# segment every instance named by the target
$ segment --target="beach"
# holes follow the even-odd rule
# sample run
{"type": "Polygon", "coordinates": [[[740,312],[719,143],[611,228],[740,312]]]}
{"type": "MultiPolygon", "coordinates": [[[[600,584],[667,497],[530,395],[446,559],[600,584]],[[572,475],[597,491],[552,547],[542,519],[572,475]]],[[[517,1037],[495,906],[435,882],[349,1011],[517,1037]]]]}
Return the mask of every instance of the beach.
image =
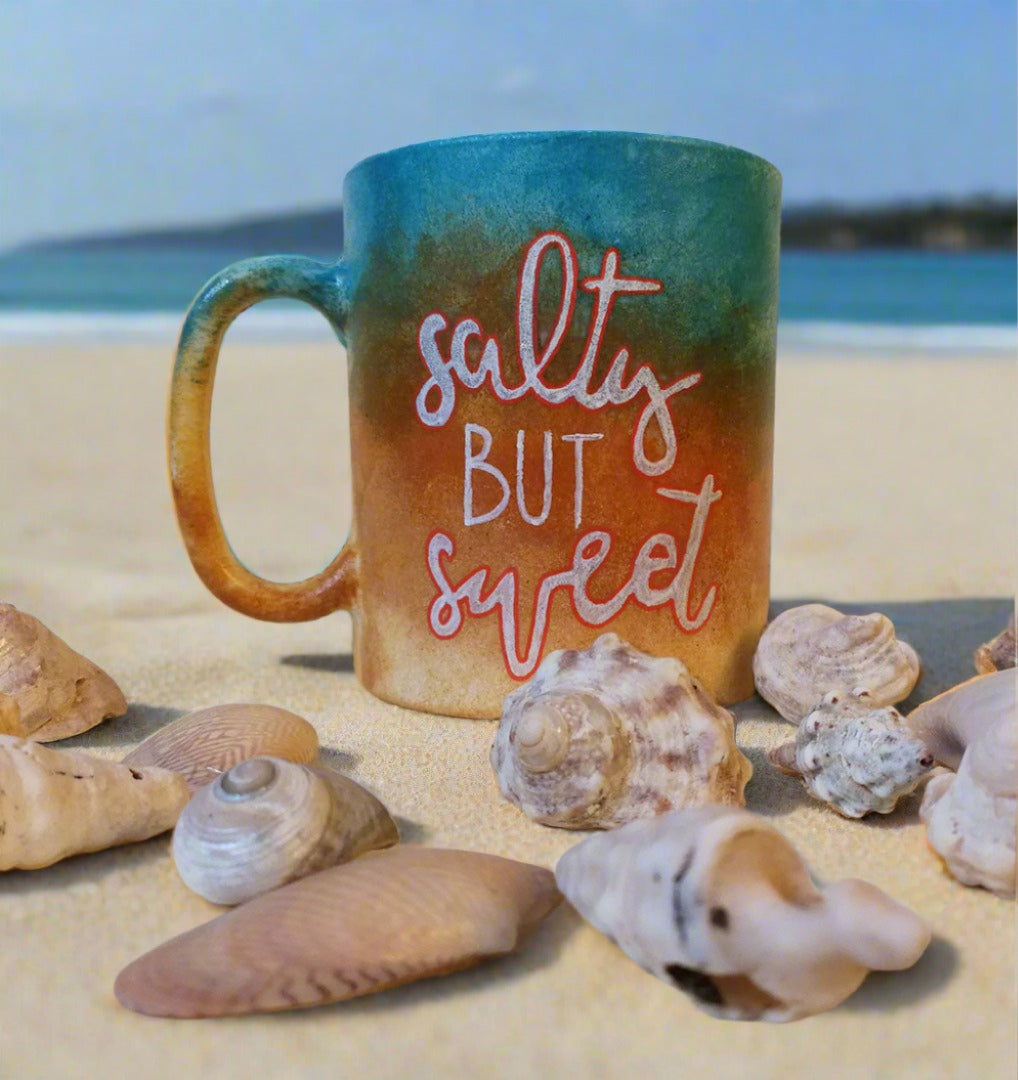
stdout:
{"type": "MultiPolygon", "coordinates": [[[[593,1077],[708,1075],[715,1077],[855,1076],[1012,1077],[1016,1069],[1015,905],[950,879],[925,844],[916,795],[880,820],[843,820],[767,763],[765,749],[790,739],[793,729],[754,698],[735,707],[738,741],[755,766],[746,806],[775,820],[823,879],[863,876],[918,912],[933,926],[934,942],[912,971],[875,975],[835,1011],[792,1025],[737,1024],[711,1020],[676,991],[649,976],[563,905],[513,957],[362,1000],[284,1015],[200,1023],[147,1020],[116,1005],[112,980],[131,959],[218,912],[179,882],[165,837],[0,878],[0,921],[7,931],[0,972],[8,991],[0,1007],[0,1075],[91,1075],[110,1068],[143,1076],[215,1075],[593,1077]]],[[[488,851],[549,866],[579,837],[533,824],[500,798],[486,757],[495,725],[416,714],[370,698],[351,674],[351,619],[342,613],[311,624],[264,625],[229,611],[207,593],[192,570],[177,532],[166,474],[164,424],[173,345],[165,343],[52,341],[9,344],[0,349],[0,417],[6,434],[0,538],[0,597],[30,612],[116,677],[131,704],[128,714],[66,743],[114,759],[169,720],[195,707],[244,699],[282,705],[310,719],[319,731],[324,759],[372,788],[397,816],[407,841],[488,851]]],[[[923,676],[904,709],[973,674],[971,651],[1006,622],[1017,580],[1018,372],[1009,353],[829,348],[781,349],[778,368],[771,590],[776,609],[805,599],[889,614],[923,659],[923,676]]],[[[350,526],[349,425],[342,350],[332,341],[226,342],[213,414],[213,455],[220,508],[237,555],[260,574],[282,580],[306,576],[331,558],[350,526]]]]}

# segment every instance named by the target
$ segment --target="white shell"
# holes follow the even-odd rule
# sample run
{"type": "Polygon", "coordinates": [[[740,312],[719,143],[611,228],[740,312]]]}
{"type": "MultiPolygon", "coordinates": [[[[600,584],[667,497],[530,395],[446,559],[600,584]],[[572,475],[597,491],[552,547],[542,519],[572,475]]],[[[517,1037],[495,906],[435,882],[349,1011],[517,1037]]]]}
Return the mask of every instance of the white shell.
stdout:
{"type": "Polygon", "coordinates": [[[920,813],[927,826],[927,842],[943,858],[951,874],[966,885],[981,886],[1007,898],[1016,896],[1016,832],[1018,817],[1018,718],[1015,707],[1018,670],[1006,669],[995,674],[975,678],[909,714],[939,759],[950,765],[960,750],[957,774],[946,772],[934,776],[927,785],[920,813]]]}
{"type": "Polygon", "coordinates": [[[531,680],[505,698],[501,722],[491,750],[491,761],[503,796],[536,821],[565,828],[610,828],[634,819],[707,802],[744,803],[743,791],[753,768],[735,744],[733,715],[716,704],[676,658],[653,658],[633,648],[614,634],[604,634],[585,651],[563,650],[548,654],[531,680]]]}
{"type": "Polygon", "coordinates": [[[188,797],[188,785],[178,774],[161,768],[133,768],[76,751],[48,748],[28,739],[0,734],[0,870],[43,868],[74,854],[97,851],[155,836],[172,828],[188,797]]]}
{"type": "Polygon", "coordinates": [[[930,941],[930,930],[920,918],[868,883],[849,879],[818,890],[811,879],[808,866],[792,845],[767,821],[734,807],[711,806],[690,809],[632,823],[614,832],[591,836],[564,854],[556,867],[557,885],[581,915],[615,942],[645,970],[687,992],[704,1011],[728,1019],[793,1020],[832,1008],[856,990],[869,970],[901,970],[914,964],[930,941]]]}
{"type": "Polygon", "coordinates": [[[893,705],[907,697],[918,680],[921,665],[912,647],[896,638],[892,622],[883,614],[846,615],[822,604],[808,604],[785,610],[770,623],[760,639],[752,664],[757,692],[787,720],[797,724],[830,690],[846,694],[857,689],[868,689],[874,706],[893,705]]]}
{"type": "Polygon", "coordinates": [[[191,889],[214,903],[236,904],[318,870],[349,860],[369,850],[390,846],[398,841],[398,829],[383,805],[364,788],[331,769],[297,764],[278,758],[264,756],[245,760],[219,776],[214,783],[198,788],[181,815],[173,835],[173,854],[180,876],[191,889]]]}
{"type": "Polygon", "coordinates": [[[868,691],[857,691],[848,695],[832,692],[825,695],[821,702],[801,723],[794,743],[788,743],[767,754],[774,765],[794,775],[799,775],[810,794],[827,803],[844,816],[858,819],[871,812],[886,814],[893,810],[899,798],[912,792],[934,764],[934,756],[910,730],[901,714],[894,707],[872,708],[868,691]]]}

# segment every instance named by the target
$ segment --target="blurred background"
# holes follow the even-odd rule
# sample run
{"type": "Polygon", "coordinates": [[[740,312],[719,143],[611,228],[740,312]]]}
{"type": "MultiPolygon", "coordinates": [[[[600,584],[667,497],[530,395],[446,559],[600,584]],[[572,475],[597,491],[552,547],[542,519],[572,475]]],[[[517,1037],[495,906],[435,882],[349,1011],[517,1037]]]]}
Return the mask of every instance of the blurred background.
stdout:
{"type": "MultiPolygon", "coordinates": [[[[67,0],[0,4],[0,340],[66,334],[172,336],[182,313],[202,282],[224,264],[246,255],[293,251],[333,258],[342,247],[341,185],[345,172],[362,157],[407,143],[472,133],[527,129],[621,129],[693,136],[737,145],[773,161],[784,174],[782,333],[785,342],[1009,347],[1015,342],[1016,6],[1007,0],[624,0],[478,2],[474,0],[287,0],[178,0],[174,4],[67,0]]],[[[312,312],[283,303],[244,317],[248,333],[323,336],[329,331],[312,312]]]]}

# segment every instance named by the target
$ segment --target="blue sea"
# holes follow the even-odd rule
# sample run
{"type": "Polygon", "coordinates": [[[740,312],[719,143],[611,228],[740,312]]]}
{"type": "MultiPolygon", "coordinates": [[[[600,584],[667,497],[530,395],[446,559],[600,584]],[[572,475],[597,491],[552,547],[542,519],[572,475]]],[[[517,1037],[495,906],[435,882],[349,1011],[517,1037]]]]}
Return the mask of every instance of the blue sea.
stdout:
{"type": "MultiPolygon", "coordinates": [[[[828,253],[789,251],[782,256],[779,341],[786,347],[801,346],[1010,349],[1018,342],[1018,274],[1014,255],[1003,253],[854,252],[828,253]]],[[[0,255],[0,340],[115,338],[165,340],[174,338],[183,312],[198,289],[214,272],[247,253],[207,250],[96,250],[57,252],[26,251],[0,255]]],[[[326,338],[331,331],[316,313],[294,302],[276,301],[243,316],[236,331],[245,338],[326,338]]]]}

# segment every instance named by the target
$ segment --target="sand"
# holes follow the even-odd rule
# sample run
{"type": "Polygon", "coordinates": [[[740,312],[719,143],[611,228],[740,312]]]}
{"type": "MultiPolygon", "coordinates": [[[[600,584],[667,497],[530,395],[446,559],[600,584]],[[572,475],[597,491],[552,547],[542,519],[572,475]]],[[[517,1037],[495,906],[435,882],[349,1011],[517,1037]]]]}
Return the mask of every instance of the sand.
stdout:
{"type": "MultiPolygon", "coordinates": [[[[113,977],[133,957],[216,912],[181,885],[168,854],[168,838],[68,861],[48,870],[0,876],[0,984],[0,1075],[305,1076],[783,1077],[802,1072],[820,1076],[1014,1077],[1016,1065],[1015,906],[949,879],[926,847],[914,797],[879,821],[843,821],[767,765],[763,752],[792,733],[765,705],[753,700],[737,707],[739,740],[755,767],[747,805],[774,819],[823,877],[864,876],[928,918],[936,936],[926,955],[909,973],[872,976],[847,1003],[826,1015],[786,1026],[711,1021],[674,990],[648,976],[565,907],[548,920],[518,955],[468,972],[355,1002],[284,1015],[225,1021],[175,1022],[141,1018],[119,1007],[112,996],[113,977]]],[[[537,826],[500,801],[486,760],[492,725],[423,716],[375,701],[358,687],[351,672],[348,616],[293,627],[257,623],[222,608],[197,581],[177,535],[165,476],[163,426],[171,346],[8,346],[0,357],[0,418],[3,432],[0,596],[37,615],[117,678],[132,704],[128,714],[70,742],[114,758],[185,709],[230,700],[270,701],[306,715],[319,729],[326,759],[372,787],[399,817],[408,840],[479,849],[550,865],[578,837],[537,826]]],[[[1008,357],[796,353],[779,364],[772,591],[778,607],[807,597],[890,614],[926,662],[914,702],[970,674],[971,649],[1003,625],[1016,582],[1016,369],[1008,357]]],[[[232,345],[224,351],[214,418],[216,481],[231,540],[244,561],[269,577],[301,577],[330,558],[349,524],[346,399],[341,351],[332,345],[232,345]]]]}

